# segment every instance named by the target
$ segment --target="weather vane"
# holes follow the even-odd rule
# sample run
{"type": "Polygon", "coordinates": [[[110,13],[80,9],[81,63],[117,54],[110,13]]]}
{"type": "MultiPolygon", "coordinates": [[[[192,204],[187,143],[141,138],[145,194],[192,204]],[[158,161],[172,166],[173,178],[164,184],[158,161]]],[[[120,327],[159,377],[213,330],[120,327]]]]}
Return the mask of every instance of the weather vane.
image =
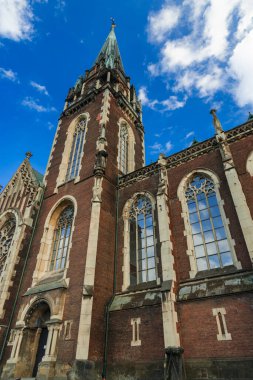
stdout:
{"type": "Polygon", "coordinates": [[[112,16],[110,19],[111,19],[111,27],[113,30],[116,26],[115,20],[112,16]]]}

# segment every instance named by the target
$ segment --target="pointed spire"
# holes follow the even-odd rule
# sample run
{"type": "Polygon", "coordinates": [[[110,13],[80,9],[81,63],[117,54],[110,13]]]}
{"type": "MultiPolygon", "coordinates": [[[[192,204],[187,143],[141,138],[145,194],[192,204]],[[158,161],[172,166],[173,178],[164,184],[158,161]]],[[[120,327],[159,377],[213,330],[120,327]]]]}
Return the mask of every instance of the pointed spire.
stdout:
{"type": "Polygon", "coordinates": [[[124,73],[124,69],[116,37],[115,32],[114,30],[116,26],[115,22],[113,18],[111,18],[111,29],[105,42],[95,62],[95,65],[99,63],[103,60],[106,67],[109,68],[113,68],[119,67],[124,73]]]}

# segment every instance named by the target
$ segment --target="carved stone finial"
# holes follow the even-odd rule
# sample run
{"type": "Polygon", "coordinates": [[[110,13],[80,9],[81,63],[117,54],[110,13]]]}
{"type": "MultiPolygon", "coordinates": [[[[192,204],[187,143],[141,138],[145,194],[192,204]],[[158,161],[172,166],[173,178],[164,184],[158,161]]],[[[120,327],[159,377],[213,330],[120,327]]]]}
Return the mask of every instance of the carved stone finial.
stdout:
{"type": "Polygon", "coordinates": [[[165,154],[161,153],[159,155],[158,162],[160,165],[164,165],[165,166],[167,162],[166,163],[166,158],[165,154]]]}
{"type": "Polygon", "coordinates": [[[211,108],[210,113],[213,117],[213,124],[216,131],[216,133],[222,133],[223,131],[221,124],[216,114],[216,109],[212,109],[211,108]]]}
{"type": "Polygon", "coordinates": [[[29,151],[25,153],[25,155],[28,160],[32,157],[32,153],[29,151]]]}
{"type": "Polygon", "coordinates": [[[248,120],[253,120],[253,115],[250,111],[249,113],[248,120]]]}

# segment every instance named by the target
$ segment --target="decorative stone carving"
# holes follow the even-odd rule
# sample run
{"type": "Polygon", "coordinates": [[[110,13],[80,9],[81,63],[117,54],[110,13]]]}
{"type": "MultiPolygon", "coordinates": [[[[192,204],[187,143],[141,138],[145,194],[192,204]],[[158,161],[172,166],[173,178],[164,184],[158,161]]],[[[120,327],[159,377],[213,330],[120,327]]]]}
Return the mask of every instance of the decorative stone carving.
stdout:
{"type": "Polygon", "coordinates": [[[0,276],[2,272],[7,258],[13,238],[15,232],[16,222],[14,217],[10,217],[4,224],[0,231],[0,276]]]}

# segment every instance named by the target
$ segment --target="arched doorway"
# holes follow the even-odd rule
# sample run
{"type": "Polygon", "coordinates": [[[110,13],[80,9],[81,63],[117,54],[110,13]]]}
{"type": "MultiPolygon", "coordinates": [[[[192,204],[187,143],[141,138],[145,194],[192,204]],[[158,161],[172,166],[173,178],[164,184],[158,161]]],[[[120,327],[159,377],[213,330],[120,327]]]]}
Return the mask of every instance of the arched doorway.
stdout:
{"type": "MultiPolygon", "coordinates": [[[[48,305],[45,301],[40,301],[31,307],[28,312],[25,319],[26,328],[26,332],[23,337],[22,346],[25,345],[29,350],[27,353],[26,358],[30,358],[30,374],[34,377],[36,377],[38,370],[40,364],[45,353],[48,335],[48,331],[47,324],[50,318],[50,309],[48,305]]],[[[26,349],[22,352],[26,353],[26,349]]]]}

